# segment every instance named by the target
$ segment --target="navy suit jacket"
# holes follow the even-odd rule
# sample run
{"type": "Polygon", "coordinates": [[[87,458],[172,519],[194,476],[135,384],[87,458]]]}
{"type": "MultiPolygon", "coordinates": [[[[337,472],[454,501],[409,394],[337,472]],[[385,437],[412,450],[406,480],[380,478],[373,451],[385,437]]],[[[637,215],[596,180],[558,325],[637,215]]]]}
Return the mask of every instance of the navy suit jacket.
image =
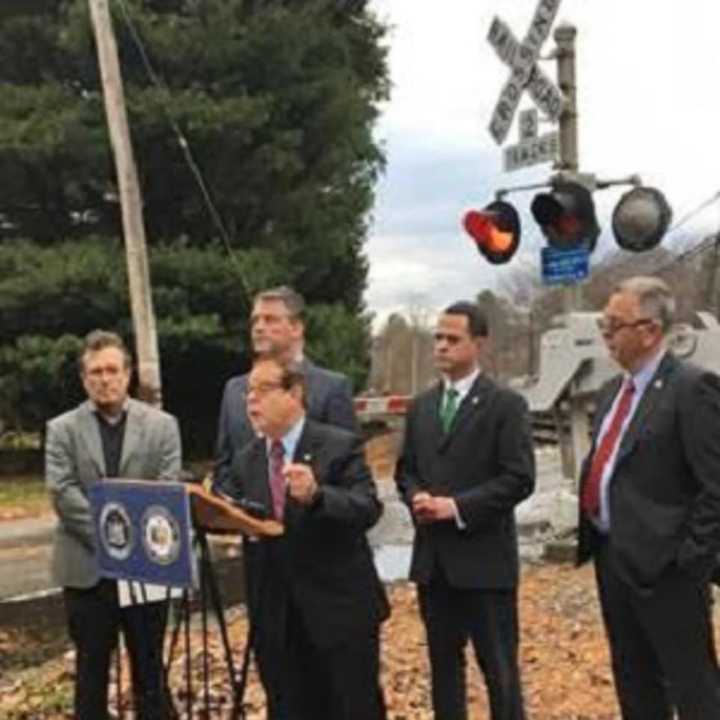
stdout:
{"type": "MultiPolygon", "coordinates": [[[[716,558],[720,549],[720,377],[683,361],[668,353],[663,359],[647,388],[621,440],[609,487],[610,533],[609,540],[620,571],[628,583],[640,590],[652,587],[666,569],[675,567],[703,582],[709,579],[716,567],[716,558]]],[[[600,391],[593,431],[593,446],[582,467],[579,496],[587,479],[598,433],[623,380],[619,375],[600,391]]],[[[598,535],[592,522],[579,510],[578,564],[588,560],[596,550],[598,535]]]]}
{"type": "MultiPolygon", "coordinates": [[[[215,458],[213,488],[227,494],[231,491],[231,470],[234,457],[238,451],[257,438],[247,417],[246,404],[248,374],[231,377],[225,385],[219,416],[215,458]]],[[[302,364],[305,373],[306,393],[306,410],[308,417],[320,422],[345,428],[354,432],[357,428],[350,382],[346,376],[318,366],[305,359],[302,364]]]]}

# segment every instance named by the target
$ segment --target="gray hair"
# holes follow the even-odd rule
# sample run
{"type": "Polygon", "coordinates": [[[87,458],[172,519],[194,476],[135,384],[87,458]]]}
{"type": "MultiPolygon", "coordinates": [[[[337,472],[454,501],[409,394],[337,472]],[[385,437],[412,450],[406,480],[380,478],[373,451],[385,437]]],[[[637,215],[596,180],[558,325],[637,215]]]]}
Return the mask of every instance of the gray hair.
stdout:
{"type": "Polygon", "coordinates": [[[116,348],[123,354],[125,368],[128,369],[132,367],[132,361],[130,353],[122,338],[117,333],[100,329],[96,329],[87,334],[84,339],[78,359],[80,373],[83,374],[84,370],[84,362],[87,354],[97,352],[107,348],[116,348]]]}
{"type": "Polygon", "coordinates": [[[673,324],[676,308],[676,302],[668,285],[661,279],[649,276],[634,276],[617,284],[614,289],[614,293],[630,293],[637,297],[641,308],[648,318],[658,321],[664,334],[668,332],[673,324]]]}
{"type": "Polygon", "coordinates": [[[305,301],[301,295],[290,287],[284,285],[261,291],[255,295],[253,300],[255,304],[260,301],[278,301],[284,304],[290,316],[294,320],[302,320],[302,316],[305,308],[305,301]]]}

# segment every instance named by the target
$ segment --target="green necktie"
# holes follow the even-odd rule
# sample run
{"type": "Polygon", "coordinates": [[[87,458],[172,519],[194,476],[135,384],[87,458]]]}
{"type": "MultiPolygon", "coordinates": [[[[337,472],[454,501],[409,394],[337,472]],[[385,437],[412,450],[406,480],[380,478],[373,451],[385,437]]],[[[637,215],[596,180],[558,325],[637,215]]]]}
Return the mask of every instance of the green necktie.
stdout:
{"type": "Polygon", "coordinates": [[[448,433],[452,424],[453,419],[457,410],[458,404],[458,392],[455,388],[451,387],[447,389],[444,398],[444,402],[440,414],[440,418],[444,433],[448,433]]]}

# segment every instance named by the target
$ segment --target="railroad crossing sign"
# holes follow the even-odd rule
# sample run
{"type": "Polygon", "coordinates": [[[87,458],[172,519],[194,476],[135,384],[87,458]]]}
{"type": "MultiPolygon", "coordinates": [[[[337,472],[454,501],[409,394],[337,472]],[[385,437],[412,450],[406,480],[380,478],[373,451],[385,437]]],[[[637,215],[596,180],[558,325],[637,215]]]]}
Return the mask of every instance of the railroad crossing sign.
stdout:
{"type": "Polygon", "coordinates": [[[505,172],[510,172],[533,165],[557,160],[560,148],[558,132],[550,132],[538,137],[538,114],[536,109],[530,109],[519,112],[520,143],[506,147],[503,152],[503,163],[505,172]]]}
{"type": "Polygon", "coordinates": [[[511,172],[526,167],[538,164],[555,161],[559,154],[559,133],[551,132],[538,137],[526,139],[515,145],[506,147],[503,152],[503,162],[505,172],[511,172]]]}
{"type": "Polygon", "coordinates": [[[511,73],[501,92],[489,126],[490,133],[498,144],[502,145],[506,138],[523,92],[527,91],[539,109],[552,120],[558,120],[563,108],[563,94],[536,63],[540,49],[549,33],[561,0],[540,0],[530,27],[523,42],[519,43],[506,23],[497,17],[493,19],[488,35],[488,40],[502,61],[511,68],[511,73]]]}

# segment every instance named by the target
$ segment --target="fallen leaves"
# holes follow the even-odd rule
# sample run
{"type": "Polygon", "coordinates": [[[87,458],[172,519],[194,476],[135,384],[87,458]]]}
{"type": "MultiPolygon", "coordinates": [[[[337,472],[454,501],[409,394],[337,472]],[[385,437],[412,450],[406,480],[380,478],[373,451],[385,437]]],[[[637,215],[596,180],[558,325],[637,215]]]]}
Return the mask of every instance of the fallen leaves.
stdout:
{"type": "MultiPolygon", "coordinates": [[[[566,566],[538,566],[525,568],[520,596],[521,638],[521,664],[528,717],[538,720],[611,720],[618,716],[607,650],[590,566],[579,570],[566,566]]],[[[393,615],[383,628],[382,681],[391,720],[431,720],[429,671],[424,632],[418,614],[414,586],[403,583],[390,587],[393,615]]],[[[72,657],[56,657],[38,666],[17,670],[17,664],[3,674],[0,663],[0,717],[10,720],[57,720],[71,717],[72,657]]],[[[209,673],[208,696],[211,718],[229,718],[232,700],[223,648],[215,627],[209,638],[209,673]]],[[[195,719],[204,717],[205,696],[199,624],[195,618],[191,635],[192,697],[195,719]]],[[[489,718],[484,684],[472,654],[468,655],[469,720],[489,718]]],[[[184,639],[180,635],[170,678],[174,702],[184,718],[188,691],[185,675],[184,639]]],[[[228,612],[229,631],[237,672],[247,632],[246,618],[240,610],[228,612]]],[[[251,670],[246,696],[247,720],[260,720],[265,717],[264,698],[255,669],[251,670]]],[[[0,631],[0,655],[13,651],[21,640],[0,631]]],[[[126,662],[121,675],[127,683],[129,674],[126,662]]],[[[125,704],[130,703],[127,687],[124,692],[125,704]]]]}

